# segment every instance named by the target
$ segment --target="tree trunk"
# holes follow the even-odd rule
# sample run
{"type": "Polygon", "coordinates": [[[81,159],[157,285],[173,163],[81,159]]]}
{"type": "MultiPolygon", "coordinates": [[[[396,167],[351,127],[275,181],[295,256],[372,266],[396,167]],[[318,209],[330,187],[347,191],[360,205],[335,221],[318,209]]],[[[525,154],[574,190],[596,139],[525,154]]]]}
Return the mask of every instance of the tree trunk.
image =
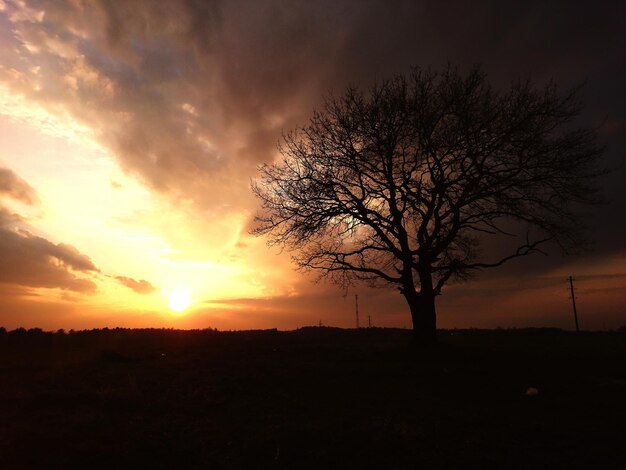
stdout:
{"type": "Polygon", "coordinates": [[[405,296],[409,305],[413,324],[413,330],[415,337],[419,342],[424,343],[433,342],[436,337],[436,320],[435,297],[433,293],[414,292],[405,296]]]}

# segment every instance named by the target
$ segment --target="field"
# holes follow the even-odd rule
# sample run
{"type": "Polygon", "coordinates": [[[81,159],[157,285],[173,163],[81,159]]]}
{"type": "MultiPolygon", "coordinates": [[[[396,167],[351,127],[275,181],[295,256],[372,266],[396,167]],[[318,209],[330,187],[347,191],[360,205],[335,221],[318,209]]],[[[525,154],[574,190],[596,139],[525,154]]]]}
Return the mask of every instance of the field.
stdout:
{"type": "Polygon", "coordinates": [[[425,348],[413,345],[409,331],[389,329],[344,330],[320,327],[287,332],[271,331],[237,332],[111,329],[55,334],[32,330],[0,331],[0,459],[2,468],[351,468],[626,468],[626,333],[569,333],[557,330],[442,331],[437,344],[425,348]]]}

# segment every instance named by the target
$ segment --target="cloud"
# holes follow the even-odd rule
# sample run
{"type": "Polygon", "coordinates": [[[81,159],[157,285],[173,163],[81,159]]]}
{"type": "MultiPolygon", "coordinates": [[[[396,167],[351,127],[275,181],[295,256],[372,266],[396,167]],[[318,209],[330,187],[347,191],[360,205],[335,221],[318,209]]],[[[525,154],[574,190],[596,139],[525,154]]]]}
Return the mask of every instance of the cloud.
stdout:
{"type": "Polygon", "coordinates": [[[22,218],[18,215],[11,213],[4,208],[0,207],[0,283],[14,284],[31,287],[59,288],[82,293],[92,293],[96,291],[96,284],[90,279],[77,276],[76,272],[86,275],[93,275],[99,271],[88,256],[80,253],[74,246],[62,243],[55,244],[44,238],[34,235],[24,228],[25,224],[22,218]]]}
{"type": "Polygon", "coordinates": [[[39,202],[39,201],[36,191],[31,186],[9,169],[0,167],[0,195],[3,195],[11,197],[26,204],[33,205],[39,202]]]}
{"type": "Polygon", "coordinates": [[[146,280],[137,280],[127,277],[119,276],[114,277],[121,283],[134,291],[139,294],[149,294],[155,292],[156,288],[146,280]]]}
{"type": "Polygon", "coordinates": [[[282,131],[303,123],[328,91],[340,92],[349,84],[362,86],[418,65],[438,67],[449,60],[464,67],[481,61],[494,80],[505,85],[518,76],[534,75],[541,79],[553,76],[573,84],[582,81],[591,69],[602,71],[591,92],[602,96],[602,102],[613,108],[610,119],[623,119],[623,112],[604,96],[606,88],[620,92],[625,73],[621,56],[623,41],[618,17],[609,6],[598,5],[591,10],[560,2],[546,7],[545,2],[531,1],[520,7],[513,4],[484,1],[442,7],[436,2],[396,2],[393,7],[374,1],[351,2],[347,1],[291,2],[288,8],[279,0],[250,2],[192,1],[75,2],[32,1],[7,4],[5,15],[14,33],[0,77],[13,91],[60,114],[67,114],[93,130],[94,137],[113,151],[122,167],[140,177],[147,185],[171,197],[194,201],[201,211],[209,214],[255,207],[248,186],[257,164],[273,160],[282,131]],[[598,33],[590,36],[578,34],[581,24],[598,33]],[[598,67],[599,57],[603,57],[605,68],[598,67]]]}

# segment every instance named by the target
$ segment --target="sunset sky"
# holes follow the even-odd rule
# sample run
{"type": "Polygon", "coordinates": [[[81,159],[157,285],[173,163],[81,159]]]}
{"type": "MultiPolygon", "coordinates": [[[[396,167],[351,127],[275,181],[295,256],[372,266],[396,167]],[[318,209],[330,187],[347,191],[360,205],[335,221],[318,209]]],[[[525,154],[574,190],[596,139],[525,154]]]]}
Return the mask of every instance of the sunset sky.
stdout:
{"type": "Polygon", "coordinates": [[[266,240],[248,234],[258,204],[249,188],[259,164],[273,162],[282,133],[305,123],[327,93],[341,93],[349,84],[367,88],[376,80],[408,72],[412,66],[439,69],[449,62],[465,69],[480,63],[495,87],[505,87],[519,77],[531,77],[539,86],[552,78],[564,89],[585,83],[580,96],[585,106],[579,122],[597,128],[600,141],[607,146],[603,165],[614,170],[599,182],[607,203],[585,212],[593,249],[578,256],[563,256],[557,249],[477,275],[472,281],[447,286],[438,300],[439,327],[475,327],[574,326],[566,276],[575,276],[581,327],[597,329],[626,326],[626,13],[625,2],[401,1],[121,1],[91,0],[24,1],[0,0],[0,326],[78,329],[109,326],[237,329],[272,328],[288,329],[318,323],[346,327],[354,325],[354,294],[359,294],[362,325],[370,314],[374,326],[411,326],[407,307],[397,291],[354,287],[347,292],[295,271],[288,253],[266,247],[266,240]]]}

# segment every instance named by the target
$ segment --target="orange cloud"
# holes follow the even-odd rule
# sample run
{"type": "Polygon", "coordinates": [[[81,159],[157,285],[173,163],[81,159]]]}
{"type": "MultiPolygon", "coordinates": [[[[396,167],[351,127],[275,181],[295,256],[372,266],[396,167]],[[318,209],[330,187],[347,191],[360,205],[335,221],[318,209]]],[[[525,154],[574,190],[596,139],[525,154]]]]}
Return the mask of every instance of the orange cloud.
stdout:
{"type": "MultiPolygon", "coordinates": [[[[73,272],[91,274],[100,272],[89,257],[79,252],[74,246],[63,243],[55,244],[42,237],[32,234],[22,217],[0,206],[0,282],[31,287],[54,287],[78,292],[89,293],[96,291],[96,285],[92,280],[77,276],[73,272]]],[[[38,202],[37,192],[26,182],[9,169],[0,168],[0,193],[31,205],[38,202]]]]}
{"type": "Polygon", "coordinates": [[[55,244],[41,237],[36,236],[25,230],[14,230],[7,224],[16,220],[14,214],[8,214],[4,209],[0,209],[0,282],[33,287],[55,287],[80,292],[88,293],[96,291],[96,285],[92,280],[76,276],[73,271],[92,273],[99,271],[87,256],[80,253],[75,247],[65,244],[55,244]]]}
{"type": "Polygon", "coordinates": [[[156,288],[146,280],[137,280],[127,277],[119,276],[114,277],[124,285],[139,294],[149,294],[155,292],[156,288]]]}
{"type": "Polygon", "coordinates": [[[0,167],[0,195],[5,195],[27,204],[33,205],[39,202],[39,199],[35,190],[31,186],[9,169],[0,167]]]}

